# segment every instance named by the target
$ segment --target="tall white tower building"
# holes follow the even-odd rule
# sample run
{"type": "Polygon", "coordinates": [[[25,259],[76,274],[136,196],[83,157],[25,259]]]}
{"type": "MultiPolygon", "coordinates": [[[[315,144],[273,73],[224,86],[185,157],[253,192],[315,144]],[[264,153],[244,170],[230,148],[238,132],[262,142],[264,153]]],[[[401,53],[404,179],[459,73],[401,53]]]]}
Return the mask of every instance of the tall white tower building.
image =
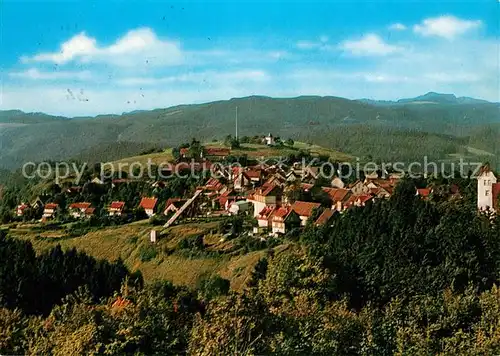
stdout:
{"type": "Polygon", "coordinates": [[[477,202],[479,210],[495,210],[497,206],[496,201],[497,203],[498,194],[500,194],[500,185],[497,181],[497,178],[487,165],[481,168],[478,178],[477,202]]]}

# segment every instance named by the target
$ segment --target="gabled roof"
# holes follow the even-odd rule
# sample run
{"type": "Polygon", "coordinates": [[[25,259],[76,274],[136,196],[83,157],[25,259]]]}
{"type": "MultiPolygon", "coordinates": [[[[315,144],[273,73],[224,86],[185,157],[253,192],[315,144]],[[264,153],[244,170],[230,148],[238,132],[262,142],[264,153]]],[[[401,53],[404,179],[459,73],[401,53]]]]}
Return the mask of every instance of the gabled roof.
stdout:
{"type": "Polygon", "coordinates": [[[272,215],[273,218],[283,218],[283,219],[288,215],[291,210],[291,208],[287,207],[281,207],[277,209],[276,209],[272,215]]]}
{"type": "Polygon", "coordinates": [[[478,174],[478,177],[481,177],[483,175],[493,173],[491,170],[490,166],[487,164],[481,167],[478,174]]]}
{"type": "Polygon", "coordinates": [[[266,206],[259,214],[256,219],[265,220],[269,219],[272,215],[276,208],[272,206],[266,206]]]}
{"type": "Polygon", "coordinates": [[[90,207],[85,210],[85,214],[89,216],[94,214],[95,210],[95,208],[91,207],[90,207]]]}
{"type": "Polygon", "coordinates": [[[262,175],[262,171],[259,169],[250,169],[245,172],[246,176],[250,178],[251,179],[260,179],[262,175]]]}
{"type": "Polygon", "coordinates": [[[57,209],[59,205],[55,203],[48,203],[45,205],[45,209],[57,209]]]}
{"type": "Polygon", "coordinates": [[[363,205],[368,201],[373,199],[373,196],[365,194],[360,194],[362,195],[353,195],[349,197],[345,203],[346,207],[351,207],[357,203],[363,205]]]}
{"type": "Polygon", "coordinates": [[[232,195],[234,195],[234,190],[230,189],[227,190],[219,196],[218,200],[221,205],[225,205],[227,201],[231,199],[232,195]]]}
{"type": "Polygon", "coordinates": [[[140,203],[139,206],[146,210],[153,210],[155,207],[157,202],[157,198],[151,198],[146,197],[142,198],[140,203]]]}
{"type": "Polygon", "coordinates": [[[265,187],[265,186],[276,185],[283,185],[286,180],[281,176],[279,174],[275,174],[271,176],[270,176],[262,186],[265,187]]]}
{"type": "Polygon", "coordinates": [[[339,201],[344,201],[349,194],[350,194],[350,190],[342,188],[332,188],[324,187],[323,189],[330,197],[333,203],[335,203],[339,201]]]}
{"type": "Polygon", "coordinates": [[[369,201],[373,199],[373,196],[369,195],[360,195],[358,199],[358,201],[362,204],[364,204],[369,201]]]}
{"type": "Polygon", "coordinates": [[[322,225],[327,224],[330,219],[331,219],[335,212],[334,210],[330,209],[325,209],[322,213],[318,218],[315,223],[317,225],[322,225]]]}
{"type": "Polygon", "coordinates": [[[28,205],[24,203],[21,204],[17,206],[17,210],[23,211],[28,208],[29,208],[29,205],[28,205]]]}
{"type": "Polygon", "coordinates": [[[267,185],[269,186],[264,186],[255,190],[252,195],[253,197],[258,196],[269,196],[273,194],[271,193],[275,193],[277,196],[281,190],[282,189],[278,186],[274,185],[267,185]]]}
{"type": "Polygon", "coordinates": [[[85,202],[81,202],[77,203],[74,203],[69,206],[70,209],[79,209],[83,210],[88,209],[91,205],[91,203],[85,202]]]}
{"type": "Polygon", "coordinates": [[[417,189],[417,194],[418,196],[427,197],[431,194],[431,189],[427,188],[419,188],[421,189],[417,189]]]}
{"type": "Polygon", "coordinates": [[[230,154],[231,150],[228,148],[218,148],[212,147],[214,148],[206,148],[205,151],[206,155],[209,156],[226,156],[230,154]]]}
{"type": "Polygon", "coordinates": [[[225,187],[218,179],[214,178],[210,178],[207,182],[203,188],[206,190],[213,191],[219,191],[225,187]]]}
{"type": "Polygon", "coordinates": [[[292,206],[291,209],[295,211],[299,216],[304,216],[309,217],[312,215],[313,209],[318,208],[322,205],[320,203],[316,203],[300,201],[296,201],[292,206]]]}
{"type": "Polygon", "coordinates": [[[120,209],[120,210],[124,208],[125,204],[125,202],[117,201],[113,201],[110,206],[111,209],[120,209]]]}

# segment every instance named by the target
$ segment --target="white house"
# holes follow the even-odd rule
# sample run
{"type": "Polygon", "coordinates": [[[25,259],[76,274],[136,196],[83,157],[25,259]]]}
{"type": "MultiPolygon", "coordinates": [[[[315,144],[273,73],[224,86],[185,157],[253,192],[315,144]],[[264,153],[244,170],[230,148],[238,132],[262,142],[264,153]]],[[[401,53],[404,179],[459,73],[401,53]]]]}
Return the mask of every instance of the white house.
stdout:
{"type": "Polygon", "coordinates": [[[275,139],[271,133],[269,133],[268,136],[264,137],[264,141],[266,145],[271,146],[275,145],[275,139]]]}
{"type": "Polygon", "coordinates": [[[255,190],[253,194],[247,197],[247,201],[251,202],[254,208],[254,212],[253,216],[257,217],[262,210],[267,206],[276,206],[281,201],[282,191],[281,187],[271,185],[267,187],[262,187],[255,190]]]}
{"type": "Polygon", "coordinates": [[[495,211],[497,207],[497,200],[500,193],[500,183],[497,183],[497,178],[487,165],[481,168],[478,178],[477,201],[478,209],[482,211],[489,210],[495,211]]]}
{"type": "Polygon", "coordinates": [[[237,201],[232,203],[229,208],[229,212],[233,215],[236,215],[248,212],[250,209],[251,202],[250,204],[250,202],[241,200],[242,201],[237,201]]]}
{"type": "Polygon", "coordinates": [[[42,218],[42,221],[44,221],[55,218],[59,205],[55,203],[49,203],[45,205],[42,218]]]}
{"type": "Polygon", "coordinates": [[[74,218],[79,218],[88,217],[94,214],[95,209],[91,207],[91,203],[85,202],[80,202],[78,203],[74,203],[69,206],[69,211],[70,215],[74,218]]]}
{"type": "Polygon", "coordinates": [[[111,216],[121,216],[123,212],[125,206],[125,202],[117,201],[113,201],[108,208],[108,215],[111,216]]]}

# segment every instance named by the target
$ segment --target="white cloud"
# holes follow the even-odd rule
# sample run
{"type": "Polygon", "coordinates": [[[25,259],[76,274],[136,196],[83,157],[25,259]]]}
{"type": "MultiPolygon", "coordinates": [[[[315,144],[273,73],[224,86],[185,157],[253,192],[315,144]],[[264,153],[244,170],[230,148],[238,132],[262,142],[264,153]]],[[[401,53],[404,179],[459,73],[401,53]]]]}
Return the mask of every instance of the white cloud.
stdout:
{"type": "Polygon", "coordinates": [[[41,71],[35,68],[31,68],[25,71],[15,72],[11,72],[7,75],[11,76],[9,77],[36,80],[88,80],[92,78],[92,75],[90,71],[55,71],[51,72],[41,71]]]}
{"type": "Polygon", "coordinates": [[[324,49],[328,49],[329,47],[328,45],[329,37],[325,35],[321,35],[318,40],[311,41],[309,40],[301,40],[296,43],[296,47],[299,49],[303,50],[324,49]]]}
{"type": "Polygon", "coordinates": [[[116,82],[121,85],[128,86],[150,86],[164,84],[192,84],[212,86],[241,84],[258,83],[269,81],[272,78],[265,71],[259,70],[240,70],[238,71],[220,72],[216,71],[194,72],[175,76],[159,77],[130,77],[119,79],[116,82]]]}
{"type": "Polygon", "coordinates": [[[378,35],[372,33],[364,35],[360,40],[347,40],[341,43],[340,46],[341,49],[352,54],[356,56],[385,56],[402,50],[402,48],[397,46],[391,45],[383,41],[378,35]]]}
{"type": "Polygon", "coordinates": [[[300,40],[302,41],[298,41],[296,45],[297,47],[298,48],[302,50],[308,50],[318,48],[319,43],[305,40],[300,40]]]}
{"type": "Polygon", "coordinates": [[[68,41],[60,53],[39,54],[29,60],[67,63],[65,70],[55,70],[46,65],[11,72],[3,82],[3,93],[0,97],[0,107],[69,115],[112,113],[226,99],[256,94],[280,97],[304,95],[333,95],[350,98],[370,97],[380,99],[395,99],[419,95],[429,91],[444,92],[496,101],[500,101],[498,90],[498,45],[495,39],[460,37],[453,41],[430,40],[389,44],[376,34],[369,34],[334,45],[326,37],[303,41],[303,48],[313,49],[309,52],[296,50],[300,43],[295,43],[295,50],[286,51],[255,46],[223,47],[183,50],[177,45],[183,66],[173,67],[166,62],[166,67],[148,67],[137,65],[157,51],[161,54],[165,43],[151,31],[144,29],[131,31],[110,45],[104,46],[83,33],[68,41]],[[354,56],[365,56],[362,60],[354,61],[348,56],[338,56],[339,48],[354,56]]]}
{"type": "Polygon", "coordinates": [[[479,20],[465,20],[449,15],[444,15],[439,17],[424,19],[421,24],[418,24],[413,27],[414,32],[426,36],[436,36],[448,39],[452,39],[465,33],[473,29],[480,27],[483,23],[479,20]]]}
{"type": "Polygon", "coordinates": [[[399,31],[403,31],[407,29],[407,28],[408,27],[401,23],[393,23],[395,24],[391,24],[388,28],[390,29],[388,30],[399,31]]]}
{"type": "Polygon", "coordinates": [[[160,39],[150,28],[138,28],[128,32],[114,43],[109,46],[98,46],[96,39],[88,36],[85,32],[78,34],[62,44],[59,52],[38,54],[32,57],[22,57],[23,62],[50,62],[61,64],[76,60],[83,62],[93,62],[110,63],[122,66],[135,66],[140,63],[151,65],[177,65],[183,62],[183,54],[179,44],[175,42],[167,41],[160,39]]]}

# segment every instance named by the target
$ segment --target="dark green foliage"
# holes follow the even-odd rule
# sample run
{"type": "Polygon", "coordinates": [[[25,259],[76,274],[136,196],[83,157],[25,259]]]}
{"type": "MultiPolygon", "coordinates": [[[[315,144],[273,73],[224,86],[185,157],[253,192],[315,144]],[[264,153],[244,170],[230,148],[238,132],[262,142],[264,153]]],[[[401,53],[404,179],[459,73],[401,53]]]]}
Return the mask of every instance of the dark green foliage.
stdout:
{"type": "Polygon", "coordinates": [[[203,250],[204,248],[203,236],[201,235],[194,235],[186,237],[179,241],[177,248],[181,250],[187,249],[194,250],[203,250]]]}
{"type": "MultiPolygon", "coordinates": [[[[1,231],[0,233],[0,288],[0,305],[9,308],[19,308],[29,314],[47,314],[55,304],[59,303],[63,297],[76,291],[79,287],[86,286],[90,292],[95,301],[110,294],[119,289],[125,278],[132,277],[121,260],[112,263],[105,261],[98,261],[82,252],[78,252],[74,249],[64,252],[59,245],[37,257],[30,242],[10,239],[1,231]]],[[[139,275],[132,278],[138,283],[142,283],[142,277],[139,275]]]]}
{"type": "Polygon", "coordinates": [[[156,248],[152,245],[148,244],[149,245],[142,245],[139,250],[139,257],[141,261],[142,262],[146,262],[150,261],[156,257],[158,253],[156,248]]]}
{"type": "Polygon", "coordinates": [[[223,295],[227,295],[229,291],[230,285],[229,280],[223,278],[218,275],[207,278],[202,278],[198,283],[197,289],[199,290],[204,298],[209,300],[217,297],[223,295]]]}
{"type": "MultiPolygon", "coordinates": [[[[18,167],[27,161],[37,161],[49,159],[67,159],[73,157],[92,162],[105,161],[143,152],[147,148],[143,142],[150,142],[157,146],[175,146],[195,136],[203,141],[234,131],[234,106],[239,107],[239,131],[248,136],[257,136],[270,132],[278,133],[282,137],[292,137],[296,140],[311,142],[355,154],[363,158],[369,155],[385,160],[412,160],[418,154],[441,158],[448,153],[454,153],[470,141],[467,137],[471,132],[480,139],[473,138],[471,142],[483,141],[486,151],[493,143],[481,136],[481,126],[497,123],[499,105],[490,103],[379,106],[335,97],[311,97],[289,99],[275,99],[264,97],[251,97],[211,103],[129,113],[74,120],[55,118],[46,115],[36,118],[23,119],[27,126],[9,126],[0,131],[0,140],[3,144],[0,166],[11,168],[18,167]],[[438,134],[448,132],[457,137],[438,134]]],[[[19,116],[11,112],[2,114],[6,122],[19,122],[19,116]]]]}
{"type": "Polygon", "coordinates": [[[471,283],[480,290],[488,289],[496,282],[499,270],[500,250],[500,242],[498,229],[493,229],[486,218],[477,214],[474,205],[463,202],[453,204],[446,202],[439,205],[424,201],[415,196],[415,190],[413,181],[403,181],[397,188],[392,198],[388,201],[379,201],[362,208],[352,209],[341,217],[334,220],[333,227],[308,231],[302,236],[302,240],[307,243],[313,255],[324,259],[325,266],[336,275],[332,291],[337,297],[348,296],[352,306],[358,308],[368,303],[382,305],[397,297],[439,293],[449,286],[458,291],[463,291],[471,283]]]}
{"type": "Polygon", "coordinates": [[[242,216],[235,215],[226,218],[219,222],[218,227],[218,232],[222,234],[228,233],[232,236],[236,236],[242,232],[243,230],[243,226],[244,220],[242,216]]]}
{"type": "Polygon", "coordinates": [[[245,235],[243,235],[234,241],[234,249],[235,251],[239,250],[241,254],[242,253],[248,253],[253,251],[257,251],[271,248],[276,246],[280,244],[281,240],[274,238],[270,237],[266,239],[261,239],[257,237],[245,235]]]}
{"type": "Polygon", "coordinates": [[[268,259],[266,258],[261,258],[256,265],[253,270],[249,282],[246,284],[250,287],[256,287],[258,284],[260,280],[264,280],[266,278],[268,267],[268,259]]]}

